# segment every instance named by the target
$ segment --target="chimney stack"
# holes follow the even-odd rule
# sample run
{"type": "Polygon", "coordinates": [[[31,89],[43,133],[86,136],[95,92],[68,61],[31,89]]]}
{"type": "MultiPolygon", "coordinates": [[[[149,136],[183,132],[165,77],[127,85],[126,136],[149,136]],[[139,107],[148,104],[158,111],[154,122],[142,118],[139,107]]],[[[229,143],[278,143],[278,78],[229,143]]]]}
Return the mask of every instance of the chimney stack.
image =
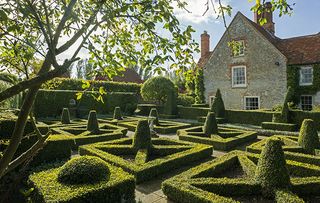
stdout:
{"type": "Polygon", "coordinates": [[[273,16],[272,5],[270,2],[266,2],[264,5],[260,5],[264,7],[264,11],[260,14],[258,14],[255,10],[254,15],[254,22],[260,25],[259,20],[259,19],[264,18],[268,21],[263,25],[261,26],[266,30],[270,32],[270,33],[274,35],[275,33],[275,28],[273,20],[273,16]]]}
{"type": "Polygon", "coordinates": [[[206,33],[208,32],[206,31],[205,30],[203,34],[201,34],[201,57],[204,57],[208,55],[210,50],[209,51],[210,47],[210,35],[206,33]]]}

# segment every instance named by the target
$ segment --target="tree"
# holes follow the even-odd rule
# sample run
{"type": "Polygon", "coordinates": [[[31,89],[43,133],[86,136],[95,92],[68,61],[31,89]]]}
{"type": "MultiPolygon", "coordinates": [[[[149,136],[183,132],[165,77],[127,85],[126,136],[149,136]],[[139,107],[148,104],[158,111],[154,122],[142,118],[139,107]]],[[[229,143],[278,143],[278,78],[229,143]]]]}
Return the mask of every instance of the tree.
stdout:
{"type": "Polygon", "coordinates": [[[195,103],[198,104],[205,103],[205,98],[204,93],[205,89],[204,84],[203,70],[202,68],[198,68],[196,73],[195,82],[195,95],[196,95],[195,99],[195,103]]]}
{"type": "MultiPolygon", "coordinates": [[[[169,61],[177,67],[184,67],[192,62],[192,52],[198,45],[190,39],[193,29],[189,26],[183,31],[179,26],[179,22],[173,14],[173,9],[170,5],[173,0],[146,0],[142,1],[138,0],[127,1],[123,0],[108,1],[102,0],[63,0],[59,1],[55,0],[27,0],[23,1],[15,0],[8,0],[0,3],[0,38],[1,54],[10,51],[10,46],[5,46],[11,41],[18,41],[23,48],[19,49],[22,59],[28,59],[29,55],[25,55],[30,49],[33,55],[43,61],[39,70],[35,76],[24,80],[0,93],[0,102],[5,100],[23,91],[28,90],[24,98],[9,145],[0,161],[0,177],[34,155],[37,150],[42,147],[50,131],[43,136],[37,128],[32,116],[29,116],[35,128],[39,139],[33,146],[20,156],[12,161],[13,156],[17,149],[22,138],[25,126],[33,105],[37,93],[42,83],[64,74],[73,62],[79,60],[78,55],[81,49],[87,49],[91,56],[89,60],[95,71],[105,72],[110,78],[125,67],[133,64],[146,68],[152,67],[156,70],[161,70],[164,62],[169,61]],[[156,24],[168,31],[170,38],[161,37],[157,31],[156,24]],[[73,51],[71,55],[66,53],[71,47],[73,51]],[[175,53],[175,58],[171,57],[171,53],[175,53]],[[62,56],[62,62],[57,59],[62,56]]],[[[10,70],[17,71],[18,67],[11,66],[10,70]]],[[[13,59],[13,54],[8,58],[13,59]]],[[[183,7],[183,3],[178,4],[183,7]]]]}

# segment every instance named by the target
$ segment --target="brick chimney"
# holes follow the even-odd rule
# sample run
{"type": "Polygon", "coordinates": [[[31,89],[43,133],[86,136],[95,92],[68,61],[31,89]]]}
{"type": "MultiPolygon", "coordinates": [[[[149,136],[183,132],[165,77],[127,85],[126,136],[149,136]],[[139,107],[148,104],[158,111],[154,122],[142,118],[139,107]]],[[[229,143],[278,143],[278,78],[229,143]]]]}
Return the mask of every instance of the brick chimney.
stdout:
{"type": "Polygon", "coordinates": [[[260,25],[259,20],[261,18],[266,18],[267,22],[263,25],[262,26],[265,30],[269,31],[271,34],[275,34],[275,28],[273,20],[273,16],[272,5],[270,2],[266,2],[264,5],[260,5],[264,7],[265,11],[260,14],[259,14],[256,12],[254,12],[254,22],[260,25]]]}
{"type": "Polygon", "coordinates": [[[206,31],[205,30],[203,34],[201,34],[201,57],[204,57],[208,55],[210,50],[209,51],[210,47],[209,49],[210,45],[210,35],[206,33],[208,32],[206,31]]]}

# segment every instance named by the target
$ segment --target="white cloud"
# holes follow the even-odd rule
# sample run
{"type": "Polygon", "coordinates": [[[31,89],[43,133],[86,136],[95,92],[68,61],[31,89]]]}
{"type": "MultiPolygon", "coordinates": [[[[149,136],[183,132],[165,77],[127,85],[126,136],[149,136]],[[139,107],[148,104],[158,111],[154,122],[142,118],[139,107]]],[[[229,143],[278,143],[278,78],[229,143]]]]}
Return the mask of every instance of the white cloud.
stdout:
{"type": "MultiPolygon", "coordinates": [[[[187,10],[179,8],[178,7],[176,2],[172,5],[174,8],[174,12],[176,16],[179,20],[182,20],[198,24],[200,23],[207,22],[211,22],[218,23],[217,19],[216,19],[218,15],[215,11],[219,11],[218,10],[219,5],[218,0],[212,0],[215,9],[213,9],[212,5],[211,0],[209,0],[209,9],[207,12],[207,4],[206,6],[207,0],[186,0],[184,1],[188,4],[186,7],[187,10]]],[[[221,1],[223,5],[227,5],[230,0],[221,0],[221,1]]]]}

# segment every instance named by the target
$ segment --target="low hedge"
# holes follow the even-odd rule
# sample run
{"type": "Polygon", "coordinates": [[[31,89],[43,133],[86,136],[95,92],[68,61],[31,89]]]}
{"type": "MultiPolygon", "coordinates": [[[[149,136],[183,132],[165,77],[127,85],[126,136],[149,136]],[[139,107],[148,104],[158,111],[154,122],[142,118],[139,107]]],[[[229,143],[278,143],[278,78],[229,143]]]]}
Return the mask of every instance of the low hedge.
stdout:
{"type": "MultiPolygon", "coordinates": [[[[93,81],[89,81],[91,86],[90,87],[95,89],[99,89],[100,87],[104,87],[104,89],[108,92],[127,92],[140,93],[141,84],[133,83],[107,81],[95,80],[93,81]]],[[[82,84],[83,86],[83,80],[79,79],[61,78],[56,78],[54,79],[49,81],[42,85],[43,90],[44,89],[57,90],[72,90],[83,91],[82,84]]]]}
{"type": "Polygon", "coordinates": [[[177,105],[187,106],[186,107],[193,105],[191,104],[194,104],[195,100],[195,98],[191,96],[189,96],[185,94],[178,94],[177,101],[177,105]]]}
{"type": "Polygon", "coordinates": [[[233,123],[248,124],[255,125],[259,125],[259,127],[261,123],[264,122],[272,121],[272,118],[273,112],[264,111],[258,110],[226,110],[226,117],[228,121],[228,122],[233,123]]]}
{"type": "Polygon", "coordinates": [[[159,113],[163,113],[163,107],[162,105],[150,104],[139,104],[138,103],[137,108],[134,113],[137,115],[144,116],[148,116],[151,110],[151,109],[156,108],[158,112],[159,113]]]}
{"type": "MultiPolygon", "coordinates": [[[[253,179],[256,169],[259,155],[241,151],[233,151],[220,157],[208,162],[204,163],[166,180],[162,184],[162,190],[167,197],[176,202],[193,203],[191,202],[203,203],[214,202],[225,203],[234,202],[250,200],[254,199],[258,202],[270,201],[272,199],[263,199],[263,190],[261,186],[253,181],[253,179]],[[234,170],[238,170],[239,167],[243,174],[242,176],[235,174],[234,176],[230,176],[230,171],[234,170]]],[[[319,190],[320,184],[320,178],[312,175],[319,174],[320,168],[312,165],[305,166],[304,163],[291,161],[287,161],[286,164],[290,175],[295,176],[291,180],[292,187],[288,189],[275,189],[274,194],[272,198],[277,202],[281,203],[286,202],[304,202],[298,195],[304,197],[312,198],[311,195],[316,196],[320,194],[319,190]],[[297,177],[297,171],[301,171],[310,166],[308,175],[306,172],[303,177],[297,177]]]]}
{"type": "Polygon", "coordinates": [[[106,203],[121,202],[135,202],[135,182],[133,176],[125,172],[121,169],[112,165],[106,163],[110,171],[110,176],[109,180],[102,180],[98,182],[90,184],[65,184],[58,181],[58,175],[62,167],[54,168],[34,173],[29,176],[29,181],[32,187],[35,189],[31,198],[33,202],[80,202],[102,202],[106,203]]]}
{"type": "Polygon", "coordinates": [[[283,123],[267,122],[262,122],[261,125],[262,128],[265,129],[273,130],[284,131],[291,131],[289,132],[297,131],[297,125],[295,124],[287,123],[283,123]]]}
{"type": "Polygon", "coordinates": [[[304,119],[311,119],[315,122],[315,126],[317,126],[317,130],[320,130],[320,112],[305,111],[297,110],[292,110],[294,111],[290,111],[290,116],[291,121],[299,126],[301,126],[302,123],[304,119]]]}
{"type": "MultiPolygon", "coordinates": [[[[184,123],[180,122],[169,121],[159,120],[159,125],[154,125],[154,131],[161,134],[168,134],[175,133],[180,129],[187,128],[191,126],[191,124],[184,123]]],[[[117,125],[120,126],[127,128],[131,131],[135,131],[137,124],[138,121],[136,120],[134,121],[130,121],[126,122],[126,121],[117,123],[119,124],[117,125]]]]}
{"type": "Polygon", "coordinates": [[[196,127],[193,127],[185,129],[178,130],[177,133],[179,137],[179,140],[181,140],[199,143],[205,144],[212,145],[215,150],[220,150],[227,151],[246,142],[257,139],[257,133],[252,131],[246,131],[237,129],[227,128],[218,128],[219,130],[219,134],[210,137],[206,137],[203,132],[202,126],[198,127],[200,126],[196,127]]]}
{"type": "Polygon", "coordinates": [[[187,119],[192,119],[196,120],[199,116],[203,116],[203,117],[207,115],[207,114],[210,109],[211,108],[206,108],[200,107],[202,108],[190,107],[186,107],[178,106],[178,114],[180,118],[187,119]]]}
{"type": "Polygon", "coordinates": [[[114,92],[103,95],[103,99],[104,103],[96,101],[92,95],[96,95],[96,92],[88,92],[84,93],[81,99],[77,100],[77,95],[75,94],[80,91],[64,90],[40,90],[37,95],[35,102],[34,112],[36,117],[60,117],[63,108],[69,108],[69,110],[75,109],[77,117],[82,117],[87,115],[90,110],[96,110],[97,113],[104,114],[112,113],[115,107],[118,106],[122,109],[128,114],[132,114],[136,108],[137,103],[138,101],[137,94],[128,92],[114,92]],[[71,107],[69,103],[72,99],[76,101],[76,105],[71,107]]]}
{"type": "MultiPolygon", "coordinates": [[[[12,118],[10,119],[0,119],[0,139],[9,139],[11,136],[13,132],[15,126],[16,120],[18,118],[12,118]]],[[[26,124],[25,130],[24,131],[24,135],[26,135],[33,132],[34,130],[34,129],[30,121],[28,120],[26,124]]]]}
{"type": "Polygon", "coordinates": [[[180,167],[191,163],[198,160],[210,157],[212,153],[212,147],[210,146],[198,144],[193,144],[186,142],[175,140],[160,138],[156,139],[152,139],[152,148],[150,148],[148,152],[143,153],[143,151],[138,152],[133,148],[132,143],[133,143],[131,138],[125,138],[120,140],[92,144],[79,147],[79,153],[82,155],[92,155],[97,156],[106,161],[120,167],[134,175],[137,183],[152,179],[154,177],[180,167]],[[136,157],[134,162],[121,157],[125,155],[132,155],[136,157]],[[154,159],[148,159],[142,157],[149,156],[155,156],[154,159]],[[139,157],[143,158],[137,158],[137,154],[139,157]],[[143,160],[149,160],[146,162],[143,160]]]}

